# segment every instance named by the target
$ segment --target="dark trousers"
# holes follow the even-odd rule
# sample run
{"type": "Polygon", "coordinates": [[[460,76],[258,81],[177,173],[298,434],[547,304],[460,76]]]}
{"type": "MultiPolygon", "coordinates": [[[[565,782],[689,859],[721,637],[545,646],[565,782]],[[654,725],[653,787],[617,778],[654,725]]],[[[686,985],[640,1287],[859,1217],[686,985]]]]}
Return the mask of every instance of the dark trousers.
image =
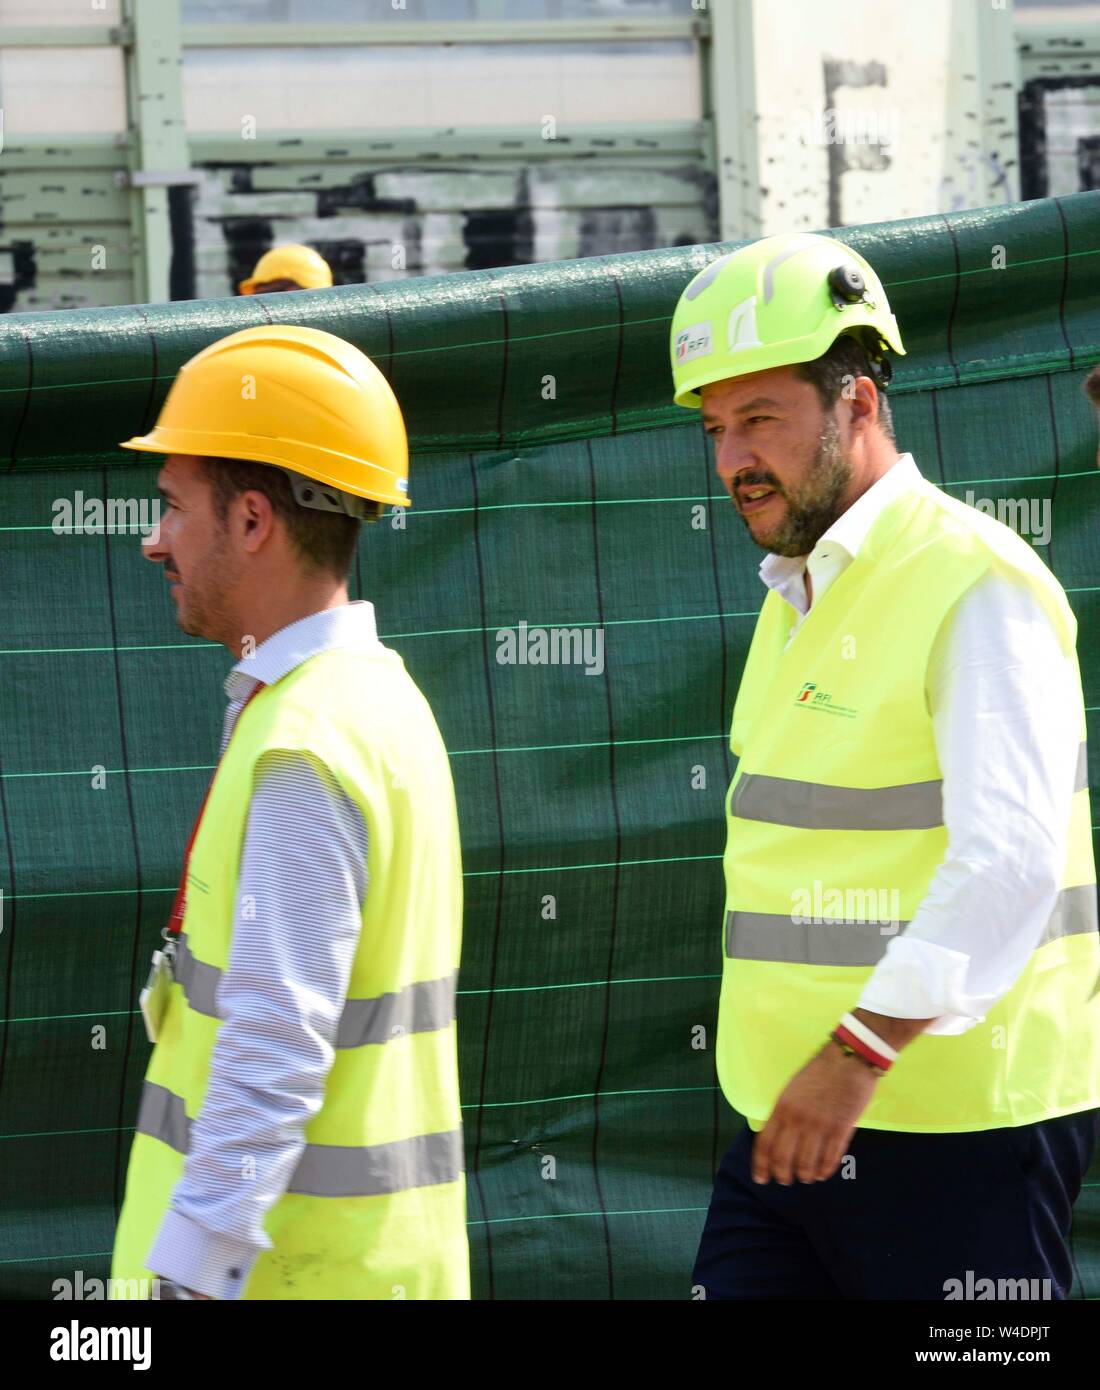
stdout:
{"type": "Polygon", "coordinates": [[[1068,1241],[1072,1208],[1096,1145],[1097,1112],[1092,1110],[1018,1127],[966,1133],[914,1134],[858,1129],[849,1146],[850,1159],[825,1183],[753,1183],[750,1162],[754,1132],[746,1126],[735,1139],[718,1172],[692,1281],[707,1299],[944,1299],[950,1295],[975,1298],[984,1291],[977,1281],[991,1279],[994,1298],[1014,1297],[997,1280],[1038,1280],[1036,1285],[1014,1285],[1017,1296],[1066,1299],[1073,1283],[1068,1241]]]}

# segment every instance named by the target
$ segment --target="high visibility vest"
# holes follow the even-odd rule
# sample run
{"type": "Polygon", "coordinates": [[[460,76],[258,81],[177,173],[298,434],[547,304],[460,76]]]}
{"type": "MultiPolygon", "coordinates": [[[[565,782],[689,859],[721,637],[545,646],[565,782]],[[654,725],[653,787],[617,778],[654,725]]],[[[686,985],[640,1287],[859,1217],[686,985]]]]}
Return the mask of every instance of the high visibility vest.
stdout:
{"type": "Polygon", "coordinates": [[[369,650],[331,650],[315,656],[255,697],[243,711],[215,776],[191,855],[178,975],[145,1079],[114,1252],[113,1280],[151,1279],[146,1260],[184,1166],[191,1123],[201,1110],[219,1028],[214,995],[230,958],[239,867],[256,763],[267,749],[304,750],[320,757],[364,816],[368,838],[368,883],[359,940],[321,1108],[305,1127],[306,1148],[285,1193],[275,1201],[264,1222],[274,1246],[259,1255],[241,1295],[251,1299],[461,1299],[470,1297],[463,1144],[456,1051],[455,992],[461,933],[462,883],[457,817],[448,758],[431,712],[397,654],[378,644],[369,650]]]}
{"type": "MultiPolygon", "coordinates": [[[[794,610],[772,590],[760,613],[734,711],[730,748],[740,759],[727,798],[726,894],[717,1064],[722,1088],[731,1105],[759,1130],[788,1082],[823,1046],[844,1012],[853,1009],[890,940],[913,918],[948,847],[942,812],[942,779],[924,687],[933,643],[952,606],[988,570],[1035,593],[1075,666],[1076,622],[1060,585],[1025,542],[1004,526],[923,481],[882,510],[855,559],[816,602],[788,646],[794,610]]],[[[866,1128],[920,1132],[970,1131],[1020,1125],[1100,1105],[1100,1010],[1096,888],[1084,743],[1085,717],[1077,673],[1081,745],[1061,890],[1045,930],[1019,979],[982,1022],[959,1036],[919,1036],[902,1051],[858,1123],[866,1128]]]]}

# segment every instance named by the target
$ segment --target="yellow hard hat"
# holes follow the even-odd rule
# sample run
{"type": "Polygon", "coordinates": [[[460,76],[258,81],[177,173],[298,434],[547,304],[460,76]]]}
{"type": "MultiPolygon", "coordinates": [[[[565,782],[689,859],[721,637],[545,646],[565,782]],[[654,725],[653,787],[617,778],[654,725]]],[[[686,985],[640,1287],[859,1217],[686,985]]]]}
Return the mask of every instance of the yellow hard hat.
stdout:
{"type": "Polygon", "coordinates": [[[239,331],[214,342],[182,365],[151,432],[122,442],[121,447],[146,452],[251,460],[281,467],[290,474],[299,503],[322,510],[347,510],[340,500],[300,484],[307,478],[342,493],[392,506],[409,506],[407,493],[408,445],[401,409],[385,376],[363,352],[339,337],[317,329],[287,325],[263,325],[239,331]]]}
{"type": "Polygon", "coordinates": [[[327,262],[311,247],[299,244],[289,244],[272,248],[263,255],[255,266],[252,276],[238,283],[241,295],[253,295],[258,285],[282,279],[294,280],[302,289],[324,288],[333,286],[332,272],[327,262]]]}

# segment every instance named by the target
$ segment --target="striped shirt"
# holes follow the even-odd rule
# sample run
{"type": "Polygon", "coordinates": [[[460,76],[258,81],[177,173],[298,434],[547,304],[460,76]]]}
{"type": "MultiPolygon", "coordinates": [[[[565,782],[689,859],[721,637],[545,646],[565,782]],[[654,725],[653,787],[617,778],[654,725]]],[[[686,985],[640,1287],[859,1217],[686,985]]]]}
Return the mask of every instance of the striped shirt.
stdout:
{"type": "MultiPolygon", "coordinates": [[[[217,991],[218,1030],[204,1105],[193,1123],[186,1165],[147,1261],[154,1274],[215,1298],[239,1298],[257,1256],[273,1244],[262,1227],[266,1214],[286,1189],[305,1146],[304,1126],[320,1109],[360,933],[367,885],[367,832],[362,813],[338,785],[332,771],[311,753],[271,750],[257,763],[239,871],[238,896],[229,963],[217,991]]],[[[365,648],[378,641],[372,604],[356,602],[305,617],[272,635],[232,669],[224,685],[229,700],[221,746],[223,753],[245,702],[259,683],[273,684],[316,655],[335,648],[365,648]]]]}

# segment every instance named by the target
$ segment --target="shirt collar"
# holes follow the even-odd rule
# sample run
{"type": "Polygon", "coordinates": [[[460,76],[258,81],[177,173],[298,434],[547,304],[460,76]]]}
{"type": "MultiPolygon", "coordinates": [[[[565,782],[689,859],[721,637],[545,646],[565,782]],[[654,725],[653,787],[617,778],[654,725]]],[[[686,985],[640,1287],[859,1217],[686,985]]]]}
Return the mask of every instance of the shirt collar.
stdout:
{"type": "Polygon", "coordinates": [[[231,670],[225,681],[225,692],[231,700],[246,697],[257,683],[274,684],[313,656],[337,648],[363,648],[378,642],[373,605],[367,601],[353,601],[345,605],[315,613],[289,624],[263,641],[252,655],[241,659],[231,670]]]}
{"type": "MultiPolygon", "coordinates": [[[[810,555],[816,555],[820,548],[828,543],[839,546],[854,560],[876,519],[891,501],[920,484],[922,477],[912,455],[907,453],[900,456],[893,466],[855,501],[822,535],[810,555]]],[[[770,588],[781,588],[792,576],[805,570],[809,556],[791,557],[768,554],[760,564],[759,571],[762,581],[770,588]]]]}

